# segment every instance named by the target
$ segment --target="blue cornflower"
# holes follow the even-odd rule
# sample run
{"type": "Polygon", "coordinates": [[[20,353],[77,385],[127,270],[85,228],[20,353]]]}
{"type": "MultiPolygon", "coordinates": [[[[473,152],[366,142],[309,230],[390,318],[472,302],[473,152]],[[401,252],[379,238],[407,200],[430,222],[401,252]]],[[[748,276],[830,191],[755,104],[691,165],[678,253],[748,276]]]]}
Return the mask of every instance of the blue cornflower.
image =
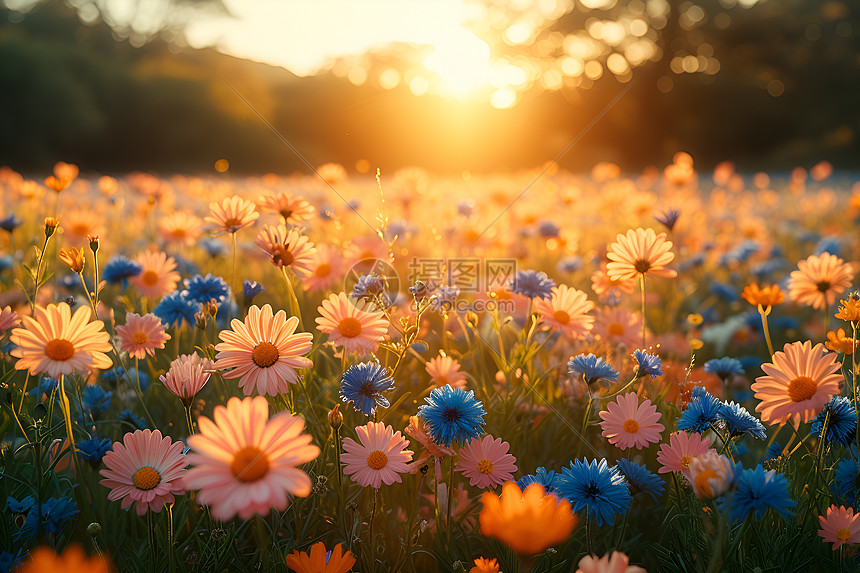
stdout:
{"type": "Polygon", "coordinates": [[[838,236],[823,236],[818,242],[813,253],[815,256],[819,256],[826,252],[838,257],[841,251],[842,241],[838,236]]]}
{"type": "Polygon", "coordinates": [[[15,260],[12,255],[7,254],[0,257],[0,271],[6,270],[15,266],[15,260]]]}
{"type": "Polygon", "coordinates": [[[65,498],[51,498],[42,503],[42,518],[43,526],[49,534],[56,535],[62,532],[66,526],[79,512],[76,503],[73,499],[64,497],[65,498]]]}
{"type": "Polygon", "coordinates": [[[732,401],[732,402],[722,402],[719,407],[719,415],[724,421],[732,437],[736,437],[744,434],[748,434],[762,440],[766,439],[766,430],[762,423],[755,417],[748,412],[746,408],[732,401]]]}
{"type": "Polygon", "coordinates": [[[538,228],[538,232],[541,237],[546,238],[558,237],[560,233],[560,227],[552,221],[546,220],[539,223],[538,228]]]}
{"type": "Polygon", "coordinates": [[[789,509],[796,506],[796,502],[790,499],[788,489],[789,482],[782,473],[777,474],[775,470],[766,471],[759,465],[753,470],[745,470],[735,473],[735,491],[730,495],[718,500],[721,509],[729,508],[730,517],[735,521],[742,521],[753,511],[756,520],[760,520],[768,508],[773,508],[784,517],[790,514],[789,509]]]}
{"type": "Polygon", "coordinates": [[[18,549],[17,555],[4,551],[0,551],[0,573],[10,573],[16,565],[16,563],[24,557],[23,549],[18,549]]]}
{"type": "Polygon", "coordinates": [[[745,262],[754,254],[758,252],[761,247],[757,242],[747,239],[730,250],[724,253],[720,259],[720,266],[724,266],[731,263],[739,264],[745,262]]]}
{"type": "Polygon", "coordinates": [[[581,375],[588,386],[599,381],[605,388],[618,381],[619,373],[601,358],[597,357],[592,354],[581,354],[568,361],[568,375],[581,375]]]}
{"type": "Polygon", "coordinates": [[[14,231],[18,227],[23,224],[22,220],[17,218],[16,214],[12,214],[0,219],[0,228],[10,233],[14,231]]]}
{"type": "Polygon", "coordinates": [[[676,224],[681,214],[680,210],[674,209],[670,209],[653,218],[662,224],[671,232],[676,224]]]}
{"type": "Polygon", "coordinates": [[[628,510],[632,498],[625,478],[617,467],[609,467],[606,459],[594,460],[589,464],[584,457],[582,461],[571,462],[570,467],[564,467],[556,485],[559,494],[570,501],[574,506],[574,513],[586,507],[590,515],[600,527],[604,522],[613,525],[615,514],[623,514],[628,510]]]}
{"type": "Polygon", "coordinates": [[[850,446],[852,454],[840,461],[834,473],[834,483],[839,496],[844,498],[847,502],[853,505],[857,499],[858,483],[858,478],[860,478],[860,469],[856,460],[857,454],[856,446],[852,445],[850,446]]]}
{"type": "Polygon", "coordinates": [[[649,471],[645,466],[641,466],[626,459],[619,459],[617,462],[618,467],[627,479],[631,490],[631,496],[641,492],[651,496],[656,501],[657,497],[664,492],[665,485],[663,480],[658,476],[649,471]]]}
{"type": "Polygon", "coordinates": [[[184,293],[187,299],[198,303],[205,303],[214,298],[219,304],[225,301],[229,294],[229,287],[225,281],[220,277],[208,273],[205,277],[198,275],[185,282],[186,286],[184,293]]]}
{"type": "Polygon", "coordinates": [[[693,389],[691,400],[686,409],[682,414],[678,421],[678,430],[685,430],[689,432],[695,432],[702,433],[711,427],[713,423],[721,418],[721,411],[722,407],[720,401],[716,398],[708,393],[704,388],[698,386],[693,389]]]}
{"type": "Polygon", "coordinates": [[[102,388],[95,384],[90,384],[85,386],[81,396],[81,403],[83,412],[91,417],[92,420],[96,420],[102,413],[110,407],[112,392],[107,392],[102,388]]]}
{"type": "Polygon", "coordinates": [[[481,435],[484,424],[483,417],[486,413],[481,402],[475,399],[473,391],[466,391],[460,388],[453,388],[447,384],[433,390],[429,396],[425,398],[426,404],[419,407],[418,416],[425,420],[429,427],[429,432],[434,441],[447,447],[455,440],[461,443],[481,435]]]}
{"type": "Polygon", "coordinates": [[[537,483],[543,486],[546,494],[551,495],[557,495],[556,488],[556,480],[558,476],[554,470],[547,471],[544,467],[538,467],[534,474],[525,475],[516,482],[519,488],[524,491],[530,484],[537,483]]]}
{"type": "Polygon", "coordinates": [[[138,429],[143,430],[148,428],[147,422],[144,419],[136,417],[130,409],[126,409],[118,414],[117,419],[120,422],[124,422],[130,424],[138,429]]]}
{"type": "Polygon", "coordinates": [[[192,261],[178,254],[174,254],[173,257],[176,264],[176,272],[180,273],[180,275],[189,276],[200,275],[200,267],[192,261]]]}
{"type": "Polygon", "coordinates": [[[752,264],[749,269],[751,274],[761,281],[773,275],[777,271],[785,269],[789,267],[788,261],[783,257],[770,258],[770,259],[752,264]]]}
{"type": "Polygon", "coordinates": [[[653,379],[663,374],[662,367],[662,362],[659,356],[647,353],[640,350],[635,350],[635,357],[638,363],[638,368],[635,376],[637,379],[648,375],[653,379]]]}
{"type": "Polygon", "coordinates": [[[812,422],[811,432],[815,437],[820,437],[825,419],[829,411],[827,430],[824,439],[831,442],[835,441],[844,445],[850,445],[854,440],[856,432],[856,414],[855,407],[849,398],[834,396],[831,400],[812,422]]]}
{"type": "Polygon", "coordinates": [[[710,281],[709,288],[710,293],[729,302],[734,302],[740,300],[740,291],[734,286],[732,284],[715,281],[710,281]]]}
{"type": "Polygon", "coordinates": [[[375,362],[355,364],[344,373],[340,391],[340,396],[344,402],[352,402],[355,409],[368,416],[372,416],[377,406],[388,407],[390,402],[383,396],[382,392],[393,389],[394,380],[389,373],[388,369],[375,362]]]}
{"type": "Polygon", "coordinates": [[[101,439],[96,437],[77,443],[76,445],[80,458],[95,464],[98,464],[106,453],[112,450],[112,442],[109,438],[101,439]]]}
{"type": "Polygon", "coordinates": [[[582,257],[575,255],[562,258],[558,261],[556,268],[561,272],[572,273],[581,270],[584,265],[582,257]]]}
{"type": "Polygon", "coordinates": [[[125,380],[126,383],[136,384],[139,376],[140,388],[142,392],[146,392],[150,384],[150,379],[148,374],[144,371],[139,371],[134,368],[129,368],[127,378],[125,372],[121,367],[117,366],[103,371],[102,376],[102,382],[110,385],[110,387],[115,388],[125,380]]]}
{"type": "Polygon", "coordinates": [[[352,288],[351,296],[358,301],[366,298],[372,298],[381,296],[385,290],[385,280],[380,276],[373,273],[366,275],[361,275],[358,280],[357,284],[352,288]]]}
{"type": "Polygon", "coordinates": [[[437,309],[449,310],[460,293],[459,287],[453,286],[439,286],[435,293],[435,298],[432,304],[433,308],[439,310],[437,309]]]}
{"type": "Polygon", "coordinates": [[[532,270],[523,270],[517,272],[508,285],[511,290],[516,293],[531,299],[537,298],[542,299],[550,299],[552,296],[552,288],[556,286],[553,280],[549,278],[544,272],[539,272],[532,270]]]}
{"type": "Polygon", "coordinates": [[[142,265],[135,261],[123,256],[115,256],[106,264],[102,270],[102,279],[111,284],[118,284],[122,282],[123,286],[127,286],[127,282],[130,277],[139,275],[142,271],[142,265]]]}
{"type": "Polygon", "coordinates": [[[227,245],[223,242],[213,237],[208,237],[198,242],[204,249],[210,257],[215,258],[225,255],[228,249],[227,245]]]}
{"type": "Polygon", "coordinates": [[[12,497],[7,498],[6,508],[13,516],[14,522],[18,529],[12,536],[17,541],[26,541],[32,539],[36,534],[37,519],[35,517],[37,510],[36,499],[32,496],[28,496],[19,501],[12,497]]]}
{"type": "Polygon", "coordinates": [[[705,372],[717,374],[723,381],[734,375],[744,375],[744,367],[740,360],[729,357],[722,358],[709,360],[705,363],[704,368],[705,372]]]}
{"type": "Polygon", "coordinates": [[[768,448],[762,462],[767,462],[779,458],[782,454],[782,448],[778,441],[774,441],[768,448]]]}
{"type": "Polygon", "coordinates": [[[265,290],[265,287],[261,284],[255,281],[245,279],[243,283],[243,291],[244,297],[246,302],[250,303],[256,296],[265,290]]]}
{"type": "MultiPolygon", "coordinates": [[[[30,395],[36,397],[38,403],[45,399],[50,399],[51,395],[58,386],[58,380],[53,378],[43,377],[36,388],[34,388],[27,393],[30,395]]],[[[59,398],[55,393],[55,400],[59,398]]]]}
{"type": "Polygon", "coordinates": [[[195,315],[199,309],[199,303],[190,300],[184,295],[184,291],[175,290],[171,293],[163,297],[159,303],[151,312],[157,316],[168,326],[177,325],[177,327],[181,326],[183,320],[191,326],[196,325],[195,315]]]}

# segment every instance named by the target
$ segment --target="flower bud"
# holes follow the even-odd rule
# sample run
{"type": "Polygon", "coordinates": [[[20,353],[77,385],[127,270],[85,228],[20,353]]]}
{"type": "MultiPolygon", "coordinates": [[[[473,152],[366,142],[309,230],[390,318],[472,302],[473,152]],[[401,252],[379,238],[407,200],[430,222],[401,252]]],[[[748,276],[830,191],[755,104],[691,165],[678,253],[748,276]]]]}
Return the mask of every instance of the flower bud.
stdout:
{"type": "Polygon", "coordinates": [[[194,314],[195,319],[197,328],[202,329],[200,330],[205,330],[207,325],[207,314],[201,311],[194,314]]]}
{"type": "Polygon", "coordinates": [[[704,454],[693,457],[688,467],[681,472],[690,484],[697,498],[702,499],[711,499],[721,496],[730,486],[733,476],[733,465],[727,457],[719,455],[716,450],[710,449],[704,454]]]}
{"type": "Polygon", "coordinates": [[[99,235],[87,235],[88,240],[89,242],[89,246],[91,250],[95,255],[99,249],[99,235]]]}
{"type": "Polygon", "coordinates": [[[53,235],[59,225],[59,220],[54,217],[46,217],[44,221],[46,239],[53,235]]]}
{"type": "Polygon", "coordinates": [[[92,537],[96,537],[100,534],[102,530],[102,526],[96,522],[88,524],[87,531],[92,537]]]}
{"type": "Polygon", "coordinates": [[[78,249],[73,248],[69,249],[60,249],[59,258],[75,273],[80,274],[83,270],[85,263],[85,257],[83,248],[78,249]]]}
{"type": "Polygon", "coordinates": [[[334,430],[338,430],[342,424],[343,420],[343,415],[339,412],[339,408],[340,404],[336,404],[329,414],[329,422],[331,426],[334,430]]]}

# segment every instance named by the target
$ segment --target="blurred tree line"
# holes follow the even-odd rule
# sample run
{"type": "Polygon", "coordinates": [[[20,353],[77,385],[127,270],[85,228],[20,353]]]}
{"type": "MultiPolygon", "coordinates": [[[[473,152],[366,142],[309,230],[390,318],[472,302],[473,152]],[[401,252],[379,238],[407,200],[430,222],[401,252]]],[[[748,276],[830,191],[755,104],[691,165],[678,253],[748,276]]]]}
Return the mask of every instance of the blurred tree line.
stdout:
{"type": "MultiPolygon", "coordinates": [[[[536,166],[554,157],[626,86],[608,76],[587,89],[527,94],[513,110],[496,110],[481,102],[455,102],[433,96],[413,97],[405,87],[387,91],[370,85],[355,86],[330,74],[301,79],[282,69],[232,58],[212,50],[181,49],[169,34],[152,34],[148,42],[128,42],[136,32],[130,27],[108,26],[101,17],[83,25],[78,11],[60,0],[39,1],[26,15],[0,6],[0,162],[20,170],[45,170],[57,160],[74,161],[86,169],[108,172],[151,170],[163,173],[211,171],[215,159],[228,158],[233,172],[292,172],[305,166],[230,88],[235,88],[314,165],[336,160],[349,167],[361,157],[386,170],[412,164],[440,170],[504,170],[536,166]]],[[[631,171],[649,164],[665,165],[676,150],[690,151],[704,170],[727,158],[743,169],[784,169],[828,159],[843,170],[860,168],[860,113],[856,102],[860,78],[860,1],[770,0],[732,14],[730,26],[716,18],[732,0],[704,0],[708,21],[691,31],[670,25],[662,30],[662,57],[634,71],[635,85],[559,163],[571,169],[587,169],[600,160],[615,161],[631,171]],[[717,74],[685,73],[678,62],[706,43],[721,64],[717,74]]],[[[675,12],[690,3],[670,3],[675,12]]]]}

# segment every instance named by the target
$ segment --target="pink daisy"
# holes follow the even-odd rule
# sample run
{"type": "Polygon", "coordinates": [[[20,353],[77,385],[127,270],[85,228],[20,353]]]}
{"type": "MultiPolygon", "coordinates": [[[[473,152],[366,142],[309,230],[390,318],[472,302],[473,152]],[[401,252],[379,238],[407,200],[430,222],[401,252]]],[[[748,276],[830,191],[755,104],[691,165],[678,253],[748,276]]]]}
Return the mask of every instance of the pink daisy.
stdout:
{"type": "Polygon", "coordinates": [[[200,433],[188,437],[188,444],[194,453],[188,454],[188,461],[195,466],[188,470],[184,482],[187,489],[199,490],[197,500],[200,504],[209,505],[212,516],[217,520],[226,521],[238,516],[246,521],[255,514],[268,515],[271,507],[282,512],[288,507],[290,495],[304,497],[310,494],[312,487],[310,477],[296,466],[315,460],[320,455],[320,449],[312,443],[312,436],[302,433],[305,425],[304,420],[287,412],[282,412],[268,419],[268,403],[263,396],[251,398],[231,398],[225,406],[215,406],[213,421],[203,416],[198,421],[200,433]]]}
{"type": "Polygon", "coordinates": [[[641,318],[626,308],[618,307],[602,309],[598,312],[593,329],[593,333],[612,346],[622,344],[631,350],[641,345],[641,333],[642,325],[641,318]]]}
{"type": "Polygon", "coordinates": [[[826,512],[826,516],[819,516],[820,525],[819,536],[823,538],[824,542],[828,542],[833,543],[832,549],[835,550],[845,543],[854,544],[860,542],[860,514],[855,514],[853,508],[838,507],[834,504],[829,507],[826,512]]]}
{"type": "Polygon", "coordinates": [[[313,253],[311,262],[309,266],[310,270],[309,274],[301,277],[304,290],[309,291],[325,290],[331,287],[340,277],[343,271],[343,263],[341,254],[338,250],[328,245],[317,245],[316,251],[313,253]]]}
{"type": "Polygon", "coordinates": [[[320,315],[316,320],[318,330],[329,335],[329,340],[336,346],[342,346],[347,353],[357,352],[362,353],[372,350],[384,337],[388,330],[389,324],[382,312],[369,312],[364,310],[365,306],[361,301],[356,304],[352,303],[344,292],[337,294],[331,294],[327,299],[323,300],[318,310],[320,315]]]}
{"type": "Polygon", "coordinates": [[[345,466],[344,473],[351,476],[351,479],[363,487],[371,486],[378,489],[383,482],[387,485],[401,482],[400,474],[408,471],[407,464],[411,459],[413,452],[405,448],[410,444],[408,440],[404,439],[399,431],[394,433],[393,428],[382,423],[370,422],[366,425],[355,428],[360,444],[349,438],[345,438],[343,442],[344,454],[340,457],[345,466]]]}
{"type": "Polygon", "coordinates": [[[625,554],[619,551],[613,551],[610,556],[609,552],[599,559],[591,555],[587,555],[579,561],[576,573],[646,573],[646,570],[640,567],[629,565],[629,557],[625,554]]]}
{"type": "Polygon", "coordinates": [[[120,351],[125,351],[135,358],[142,359],[147,355],[154,356],[155,350],[164,348],[165,342],[171,338],[165,331],[164,325],[156,315],[148,314],[143,316],[129,312],[126,316],[126,324],[115,327],[120,340],[120,351]]]}
{"type": "Polygon", "coordinates": [[[158,298],[174,291],[180,278],[175,261],[172,257],[168,257],[163,251],[142,251],[135,260],[143,267],[141,273],[128,280],[144,297],[158,298]]]}
{"type": "Polygon", "coordinates": [[[465,388],[466,384],[466,375],[460,371],[460,366],[459,362],[441,353],[440,355],[428,361],[424,368],[431,377],[431,380],[438,388],[447,384],[455,388],[465,388]]]}
{"type": "Polygon", "coordinates": [[[280,193],[270,193],[263,196],[257,201],[257,205],[263,210],[275,212],[280,214],[284,220],[285,224],[292,225],[298,225],[313,218],[316,213],[312,205],[302,197],[298,196],[293,196],[285,191],[280,193]]]}
{"type": "Polygon", "coordinates": [[[486,435],[482,439],[474,438],[459,451],[460,460],[455,470],[462,472],[470,481],[470,485],[484,489],[513,480],[513,473],[517,472],[516,458],[508,453],[509,445],[500,438],[495,438],[491,435],[486,435]]]}
{"type": "Polygon", "coordinates": [[[207,359],[201,358],[197,353],[189,355],[181,355],[172,361],[166,374],[160,376],[161,381],[169,391],[181,399],[184,405],[188,406],[194,397],[207,383],[210,377],[208,370],[215,370],[214,363],[207,359]]]}
{"type": "Polygon", "coordinates": [[[253,225],[260,215],[256,210],[253,202],[242,197],[236,196],[232,196],[223,199],[221,203],[214,202],[210,203],[210,215],[203,220],[219,227],[221,232],[234,234],[241,229],[253,225]]]}
{"type": "Polygon", "coordinates": [[[291,269],[300,277],[310,274],[313,261],[313,256],[316,250],[314,244],[305,236],[293,229],[288,229],[283,225],[272,226],[265,225],[262,232],[256,237],[256,244],[271,257],[271,262],[280,269],[287,268],[291,269]]]}
{"type": "Polygon", "coordinates": [[[4,332],[16,327],[21,323],[17,313],[9,306],[8,306],[0,309],[0,332],[4,332]]]}
{"type": "Polygon", "coordinates": [[[173,442],[169,436],[162,436],[159,430],[151,431],[147,429],[125,434],[122,442],[114,442],[112,451],[107,452],[103,459],[106,468],[99,471],[104,478],[99,483],[111,489],[108,495],[108,501],[122,500],[121,506],[124,510],[134,503],[138,515],[144,515],[148,509],[159,513],[165,504],[175,502],[174,494],[181,495],[186,491],[182,479],[187,464],[186,457],[183,453],[184,445],[181,441],[173,442]]]}
{"type": "Polygon", "coordinates": [[[656,411],[656,406],[646,399],[640,406],[636,393],[631,392],[618,397],[616,401],[607,404],[607,410],[598,413],[603,421],[600,424],[603,429],[602,435],[607,438],[610,444],[614,444],[621,449],[626,449],[634,446],[639,449],[660,441],[660,433],[664,430],[664,426],[658,422],[663,415],[656,411]]]}
{"type": "Polygon", "coordinates": [[[539,313],[546,324],[558,330],[569,338],[578,339],[584,338],[591,330],[594,324],[595,318],[589,313],[594,307],[594,303],[588,300],[585,292],[563,285],[552,288],[552,295],[549,300],[541,299],[535,299],[534,309],[539,313]]]}
{"type": "Polygon", "coordinates": [[[215,367],[223,372],[226,378],[240,378],[238,383],[246,395],[250,395],[255,388],[262,395],[275,395],[289,392],[289,384],[298,383],[297,370],[312,366],[312,361],[304,356],[312,349],[312,333],[295,333],[299,320],[294,316],[287,319],[285,311],[281,310],[274,314],[270,305],[266,304],[261,308],[252,305],[244,322],[234,318],[231,324],[233,330],[225,330],[218,333],[222,342],[215,347],[218,352],[215,367]]]}
{"type": "Polygon", "coordinates": [[[710,448],[710,438],[702,438],[699,433],[688,434],[684,431],[672,433],[669,438],[669,444],[662,443],[656,458],[661,465],[657,473],[669,473],[675,471],[682,471],[688,469],[691,461],[694,457],[706,453],[710,448]]]}

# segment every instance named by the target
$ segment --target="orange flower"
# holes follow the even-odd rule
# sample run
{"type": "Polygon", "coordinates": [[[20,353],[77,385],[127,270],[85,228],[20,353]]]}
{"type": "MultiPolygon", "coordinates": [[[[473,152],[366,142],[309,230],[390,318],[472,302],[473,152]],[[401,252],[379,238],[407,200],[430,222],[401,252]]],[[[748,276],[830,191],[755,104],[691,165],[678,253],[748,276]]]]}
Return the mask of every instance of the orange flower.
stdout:
{"type": "Polygon", "coordinates": [[[73,248],[71,249],[60,249],[59,258],[74,272],[80,274],[84,267],[85,263],[84,248],[78,249],[73,248]]]}
{"type": "Polygon", "coordinates": [[[566,499],[559,500],[554,496],[546,495],[543,486],[535,483],[528,486],[523,493],[514,481],[503,484],[501,497],[486,491],[481,498],[483,508],[479,516],[482,535],[499,539],[522,556],[536,555],[548,547],[566,540],[571,534],[578,521],[566,499]]]}
{"type": "Polygon", "coordinates": [[[71,544],[60,556],[49,547],[44,546],[31,551],[29,560],[16,569],[16,573],[108,573],[111,569],[105,559],[99,556],[88,557],[82,548],[76,544],[71,544]]]}
{"type": "Polygon", "coordinates": [[[469,573],[499,573],[499,567],[497,559],[476,558],[474,561],[475,566],[471,568],[469,573]]]}
{"type": "Polygon", "coordinates": [[[536,311],[540,314],[547,325],[558,330],[566,336],[574,340],[584,338],[592,330],[595,318],[589,313],[594,307],[594,303],[588,300],[584,292],[563,284],[552,288],[552,295],[549,300],[537,299],[534,304],[536,311]]]}
{"type": "Polygon", "coordinates": [[[202,221],[198,217],[191,213],[186,211],[177,211],[166,215],[159,220],[159,232],[163,239],[168,242],[174,242],[190,246],[195,244],[201,233],[201,228],[202,221]]]}
{"type": "Polygon", "coordinates": [[[784,303],[784,294],[776,284],[760,288],[754,283],[745,287],[741,296],[748,302],[753,305],[759,305],[765,308],[784,303]]]}
{"type": "Polygon", "coordinates": [[[144,296],[154,298],[163,296],[176,290],[177,284],[181,277],[176,270],[176,261],[163,252],[146,250],[142,252],[136,257],[136,261],[141,265],[142,269],[141,273],[131,278],[129,282],[144,296]]]}
{"type": "Polygon", "coordinates": [[[671,241],[667,241],[665,233],[656,234],[652,229],[637,228],[636,230],[628,230],[626,235],[618,234],[615,242],[611,244],[608,250],[607,257],[610,261],[607,265],[607,274],[612,280],[635,279],[640,275],[648,273],[671,278],[677,276],[676,271],[664,268],[674,259],[674,255],[670,250],[673,245],[671,241]]]}
{"type": "Polygon", "coordinates": [[[860,322],[860,294],[856,293],[851,293],[848,298],[840,301],[840,306],[835,317],[845,321],[855,323],[860,322]]]}
{"type": "Polygon", "coordinates": [[[46,178],[44,182],[47,187],[58,193],[62,192],[65,189],[71,184],[72,180],[65,178],[60,177],[50,176],[46,178]]]}
{"type": "Polygon", "coordinates": [[[851,338],[846,336],[844,329],[840,328],[836,331],[829,331],[827,334],[827,342],[825,342],[825,346],[830,350],[850,355],[853,354],[856,344],[856,340],[853,344],[851,338]]]}
{"type": "Polygon", "coordinates": [[[341,543],[333,548],[328,558],[324,542],[319,542],[311,546],[309,553],[294,551],[286,557],[286,565],[292,570],[298,573],[345,573],[351,569],[356,560],[350,551],[344,551],[341,543]]]}
{"type": "Polygon", "coordinates": [[[854,274],[849,266],[840,258],[826,252],[819,256],[812,256],[798,263],[798,270],[791,272],[788,286],[789,296],[792,301],[809,305],[816,309],[826,309],[835,302],[837,296],[850,287],[854,274]]]}
{"type": "Polygon", "coordinates": [[[285,224],[292,225],[298,225],[305,221],[312,219],[315,213],[313,206],[301,196],[293,197],[290,193],[282,192],[277,194],[269,194],[265,195],[259,199],[257,204],[261,209],[278,213],[283,217],[285,224]]]}
{"type": "Polygon", "coordinates": [[[212,223],[221,227],[221,231],[227,233],[235,233],[239,230],[253,224],[259,218],[260,214],[256,212],[254,203],[248,200],[238,196],[232,196],[224,199],[220,204],[216,202],[210,203],[211,216],[205,217],[205,221],[212,223]]]}

